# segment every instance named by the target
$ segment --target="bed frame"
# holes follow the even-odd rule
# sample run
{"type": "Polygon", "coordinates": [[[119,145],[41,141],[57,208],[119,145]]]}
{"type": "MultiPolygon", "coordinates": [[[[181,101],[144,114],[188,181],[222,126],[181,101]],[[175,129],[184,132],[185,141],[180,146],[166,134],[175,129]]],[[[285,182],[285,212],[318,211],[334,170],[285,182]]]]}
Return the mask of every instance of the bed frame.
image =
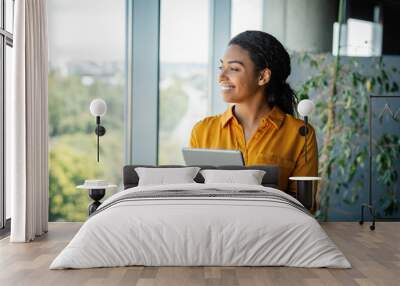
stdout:
{"type": "MultiPolygon", "coordinates": [[[[279,176],[279,167],[274,165],[254,165],[252,166],[221,166],[217,167],[213,166],[197,166],[203,169],[212,169],[229,170],[233,170],[254,169],[267,171],[262,180],[262,185],[268,187],[278,188],[279,176]]],[[[167,168],[187,167],[180,165],[162,165],[158,166],[144,165],[126,165],[123,169],[123,179],[124,189],[135,187],[138,185],[139,178],[138,175],[134,169],[137,167],[150,167],[148,168],[161,167],[167,168]]],[[[194,180],[198,183],[204,183],[204,178],[199,172],[194,180]]]]}

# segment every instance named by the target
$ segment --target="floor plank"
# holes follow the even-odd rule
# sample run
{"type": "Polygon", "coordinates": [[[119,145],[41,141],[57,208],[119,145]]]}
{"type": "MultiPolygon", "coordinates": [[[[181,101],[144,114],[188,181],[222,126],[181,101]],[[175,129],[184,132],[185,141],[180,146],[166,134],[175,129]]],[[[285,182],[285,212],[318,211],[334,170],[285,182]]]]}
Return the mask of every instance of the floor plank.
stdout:
{"type": "Polygon", "coordinates": [[[360,226],[355,222],[334,222],[321,224],[330,237],[344,253],[352,264],[353,269],[315,269],[280,267],[145,267],[141,266],[76,270],[64,270],[50,271],[48,267],[57,254],[64,248],[81,226],[81,223],[49,223],[49,233],[31,243],[10,243],[8,238],[0,239],[0,286],[33,285],[70,286],[75,285],[125,285],[148,286],[178,286],[182,285],[205,286],[225,285],[230,286],[302,285],[308,286],[321,285],[342,285],[381,286],[399,285],[397,275],[400,271],[400,222],[383,222],[377,223],[375,231],[370,231],[367,225],[360,226]]]}

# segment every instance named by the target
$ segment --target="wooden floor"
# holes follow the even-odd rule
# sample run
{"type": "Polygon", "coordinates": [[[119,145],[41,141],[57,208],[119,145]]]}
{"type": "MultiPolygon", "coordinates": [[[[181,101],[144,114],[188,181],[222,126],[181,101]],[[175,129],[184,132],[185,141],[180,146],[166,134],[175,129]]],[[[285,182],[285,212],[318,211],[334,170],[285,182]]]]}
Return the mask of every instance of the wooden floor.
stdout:
{"type": "Polygon", "coordinates": [[[35,285],[70,286],[93,285],[138,285],[142,286],[165,285],[169,286],[190,285],[225,285],[229,286],[240,285],[347,285],[400,285],[400,222],[387,222],[377,223],[376,231],[370,231],[367,225],[361,226],[354,222],[339,222],[337,223],[322,223],[323,227],[350,261],[354,268],[346,270],[338,269],[314,269],[279,267],[132,267],[77,270],[48,270],[49,264],[62,249],[77,231],[81,225],[80,223],[50,223],[48,234],[32,243],[22,244],[10,244],[8,237],[0,241],[0,286],[35,285]]]}

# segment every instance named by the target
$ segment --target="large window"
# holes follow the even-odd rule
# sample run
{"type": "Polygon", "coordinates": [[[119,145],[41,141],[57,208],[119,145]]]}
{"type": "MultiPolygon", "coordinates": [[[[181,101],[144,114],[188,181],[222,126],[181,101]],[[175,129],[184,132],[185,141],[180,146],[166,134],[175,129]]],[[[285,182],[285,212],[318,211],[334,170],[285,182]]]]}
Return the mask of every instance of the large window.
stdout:
{"type": "Polygon", "coordinates": [[[209,23],[209,1],[197,0],[188,1],[174,0],[161,0],[160,39],[160,78],[159,141],[159,164],[179,164],[183,163],[181,148],[188,145],[191,130],[194,124],[209,113],[209,102],[207,86],[209,23]]]}
{"type": "Polygon", "coordinates": [[[5,174],[6,170],[5,151],[6,139],[5,135],[6,129],[5,114],[7,109],[6,106],[11,96],[11,85],[12,63],[13,29],[14,5],[14,0],[1,0],[0,3],[0,56],[1,60],[0,77],[0,228],[4,227],[7,219],[11,218],[11,209],[9,188],[6,188],[5,174]]]}
{"type": "Polygon", "coordinates": [[[48,0],[49,57],[49,127],[50,209],[49,217],[50,221],[64,220],[69,221],[81,221],[87,219],[87,206],[89,202],[87,192],[75,188],[86,179],[105,179],[116,184],[120,183],[123,163],[123,117],[124,83],[125,0],[83,0],[79,1],[61,0],[48,0]],[[97,162],[96,154],[95,118],[89,113],[89,103],[95,98],[105,99],[108,107],[107,112],[102,119],[102,124],[106,129],[106,134],[100,138],[100,163],[97,162]]]}

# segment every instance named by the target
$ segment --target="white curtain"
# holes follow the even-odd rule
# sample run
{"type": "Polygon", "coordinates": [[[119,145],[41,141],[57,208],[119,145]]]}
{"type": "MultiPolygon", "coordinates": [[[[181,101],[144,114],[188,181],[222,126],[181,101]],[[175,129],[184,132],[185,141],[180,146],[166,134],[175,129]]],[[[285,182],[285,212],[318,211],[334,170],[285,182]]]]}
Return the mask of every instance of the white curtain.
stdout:
{"type": "Polygon", "coordinates": [[[46,232],[48,228],[48,105],[48,85],[47,81],[48,65],[48,52],[46,0],[16,0],[15,4],[13,60],[14,64],[12,89],[11,98],[7,98],[8,102],[6,134],[7,138],[6,143],[6,164],[9,169],[8,173],[9,186],[11,190],[11,233],[10,242],[26,242],[30,241],[46,232]]]}

